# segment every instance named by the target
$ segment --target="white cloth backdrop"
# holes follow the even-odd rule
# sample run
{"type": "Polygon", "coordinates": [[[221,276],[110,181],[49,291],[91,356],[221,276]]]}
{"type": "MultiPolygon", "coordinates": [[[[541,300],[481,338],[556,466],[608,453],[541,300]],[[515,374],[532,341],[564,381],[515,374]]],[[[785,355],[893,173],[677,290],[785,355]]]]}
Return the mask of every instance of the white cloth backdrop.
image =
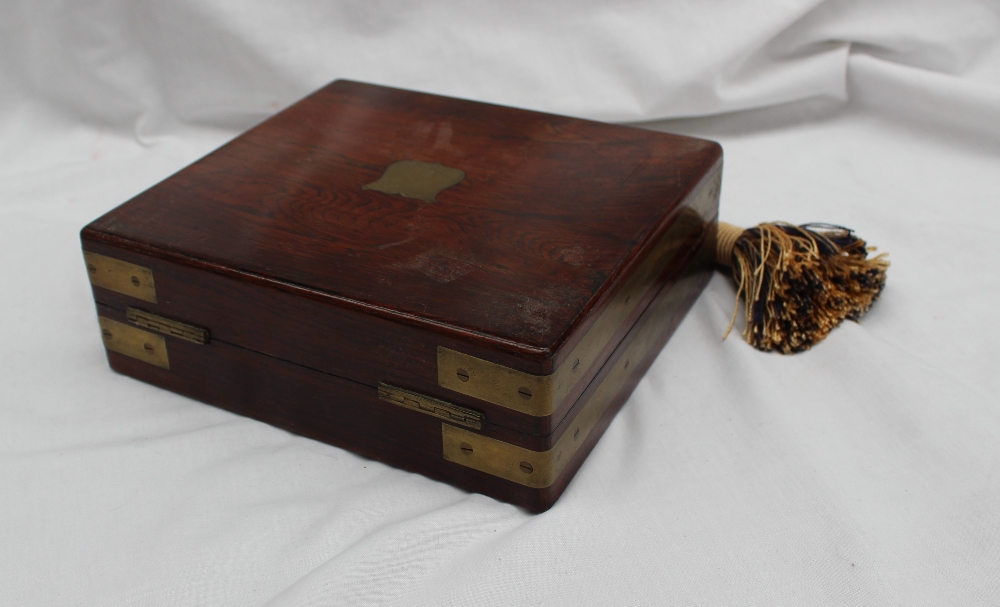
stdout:
{"type": "Polygon", "coordinates": [[[0,605],[768,605],[1000,605],[1000,353],[997,309],[1000,296],[1000,5],[995,0],[753,1],[401,2],[290,0],[4,0],[0,5],[0,578],[0,605]],[[557,505],[538,516],[117,376],[105,364],[77,235],[87,222],[312,90],[340,76],[714,138],[726,148],[722,214],[732,222],[822,220],[852,226],[892,258],[887,290],[863,324],[848,324],[810,352],[790,357],[760,354],[737,339],[719,340],[730,314],[735,286],[720,274],[713,280],[557,505]]]}

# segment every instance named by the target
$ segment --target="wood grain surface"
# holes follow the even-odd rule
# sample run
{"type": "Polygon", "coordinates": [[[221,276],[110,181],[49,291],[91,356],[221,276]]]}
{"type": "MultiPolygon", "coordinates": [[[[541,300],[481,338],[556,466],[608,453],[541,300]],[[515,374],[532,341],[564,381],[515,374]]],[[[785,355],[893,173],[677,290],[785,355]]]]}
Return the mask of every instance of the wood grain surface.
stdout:
{"type": "MultiPolygon", "coordinates": [[[[705,238],[695,255],[664,284],[654,301],[666,300],[669,320],[645,358],[633,366],[634,371],[554,485],[536,490],[442,459],[441,419],[381,401],[375,388],[213,339],[207,346],[169,336],[165,337],[170,356],[170,370],[108,350],[109,363],[115,371],[178,393],[356,453],[536,511],[548,510],[557,500],[703,288],[711,273],[711,239],[705,238]]],[[[646,327],[655,303],[635,324],[577,403],[583,407],[620,354],[646,327]]],[[[521,446],[540,451],[552,447],[548,440],[525,441],[508,429],[487,423],[481,433],[505,441],[521,439],[521,446]]],[[[101,303],[97,304],[98,315],[120,322],[127,322],[124,313],[101,303]]],[[[552,435],[557,439],[565,427],[552,435]]]]}
{"type": "MultiPolygon", "coordinates": [[[[150,268],[156,278],[158,302],[153,304],[95,286],[95,300],[122,312],[133,306],[174,320],[209,329],[214,339],[374,387],[384,382],[482,411],[493,423],[533,437],[544,437],[552,432],[661,286],[687,261],[687,255],[681,253],[663,272],[604,347],[588,377],[571,390],[551,415],[542,417],[528,415],[441,387],[437,380],[437,346],[444,346],[503,364],[518,362],[511,354],[505,358],[474,337],[460,340],[429,331],[418,325],[403,323],[328,302],[320,293],[284,290],[280,284],[251,280],[215,272],[196,263],[185,263],[137,252],[84,237],[84,249],[150,268]]],[[[704,238],[711,223],[695,213],[679,213],[675,221],[686,224],[679,232],[678,251],[691,251],[704,238]]],[[[513,442],[536,440],[526,437],[513,442]]]]}
{"type": "Polygon", "coordinates": [[[166,337],[171,359],[168,371],[109,350],[109,363],[118,371],[168,389],[382,461],[537,510],[548,508],[562,491],[707,280],[715,231],[722,150],[713,142],[339,80],[327,86],[88,225],[80,232],[84,250],[148,269],[155,280],[156,298],[144,301],[95,284],[92,289],[101,315],[121,322],[129,306],[211,332],[208,346],[166,337]],[[647,322],[652,301],[669,301],[669,321],[656,346],[635,371],[554,486],[535,490],[442,459],[440,419],[378,400],[380,381],[483,412],[483,434],[534,451],[548,450],[561,437],[622,351],[647,322]],[[654,249],[669,259],[550,416],[533,416],[440,387],[437,380],[437,348],[441,346],[531,374],[546,375],[558,368],[654,249]],[[430,166],[454,185],[438,191],[400,186],[398,171],[430,166]],[[390,165],[396,173],[379,180],[390,165]]]}
{"type": "Polygon", "coordinates": [[[525,372],[550,372],[553,358],[597,310],[604,296],[657,239],[679,204],[721,160],[721,149],[714,142],[340,80],[325,87],[95,221],[83,231],[85,237],[192,263],[241,279],[247,275],[322,294],[345,308],[413,324],[458,339],[474,336],[491,350],[513,353],[525,372]],[[435,203],[363,189],[393,163],[404,158],[439,163],[465,171],[465,180],[439,193],[435,203]]]}

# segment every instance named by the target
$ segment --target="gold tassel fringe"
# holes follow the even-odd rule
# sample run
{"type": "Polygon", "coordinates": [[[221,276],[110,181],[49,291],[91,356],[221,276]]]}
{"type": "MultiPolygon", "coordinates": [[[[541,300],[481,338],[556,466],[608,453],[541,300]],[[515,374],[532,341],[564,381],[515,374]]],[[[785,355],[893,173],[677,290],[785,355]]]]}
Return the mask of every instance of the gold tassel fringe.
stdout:
{"type": "Polygon", "coordinates": [[[739,285],[733,317],[725,335],[729,335],[738,314],[740,297],[744,298],[746,325],[743,336],[748,343],[763,351],[776,350],[788,354],[808,349],[823,339],[845,319],[857,321],[868,311],[883,289],[889,264],[885,253],[868,259],[868,252],[874,250],[847,228],[825,224],[807,224],[799,226],[778,222],[761,224],[745,231],[729,224],[720,223],[717,261],[732,267],[733,276],[739,285]]]}

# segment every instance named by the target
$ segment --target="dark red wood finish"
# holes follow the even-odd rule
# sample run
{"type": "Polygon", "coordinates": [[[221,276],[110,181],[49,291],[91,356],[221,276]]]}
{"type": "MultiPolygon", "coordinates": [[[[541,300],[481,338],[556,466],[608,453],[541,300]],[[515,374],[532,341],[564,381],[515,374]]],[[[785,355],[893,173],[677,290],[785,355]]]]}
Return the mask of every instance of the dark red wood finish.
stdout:
{"type": "MultiPolygon", "coordinates": [[[[193,264],[185,264],[93,240],[84,237],[84,249],[152,269],[160,296],[157,304],[151,304],[95,286],[94,300],[123,312],[129,306],[209,329],[213,340],[238,346],[370,386],[385,382],[482,411],[492,423],[512,431],[504,440],[533,449],[559,438],[551,434],[575,404],[588,382],[580,382],[551,416],[535,417],[442,388],[437,382],[436,348],[440,345],[497,362],[505,361],[476,340],[460,340],[426,332],[419,327],[376,316],[369,317],[356,310],[333,304],[311,291],[299,292],[285,290],[281,284],[243,280],[193,264]]],[[[706,238],[710,220],[682,207],[668,226],[677,227],[678,240],[675,246],[679,252],[605,347],[588,376],[596,373],[665,281],[688,261],[688,253],[706,238]]]]}
{"type": "Polygon", "coordinates": [[[722,158],[718,144],[702,140],[340,80],[311,95],[87,226],[83,239],[141,252],[248,281],[269,283],[361,313],[417,326],[429,334],[478,343],[501,359],[495,361],[536,375],[550,373],[560,361],[556,355],[578,336],[605,296],[635,264],[640,263],[683,201],[722,158]],[[467,178],[438,194],[436,204],[364,189],[392,163],[405,158],[440,163],[463,170],[467,178]]]}
{"type": "Polygon", "coordinates": [[[485,412],[483,434],[533,450],[547,450],[559,439],[628,342],[646,322],[653,297],[671,298],[671,323],[660,341],[664,343],[707,280],[709,262],[702,253],[713,245],[717,202],[697,212],[689,205],[704,189],[718,187],[722,150],[712,142],[344,81],[331,84],[88,225],[80,232],[84,249],[152,269],[159,302],[150,304],[96,286],[93,290],[100,314],[121,320],[129,306],[211,330],[212,342],[203,347],[169,337],[170,372],[109,351],[109,362],[120,372],[215,405],[378,459],[536,510],[551,506],[657,353],[649,354],[555,486],[537,491],[443,460],[439,420],[378,400],[376,386],[384,382],[485,412]],[[437,384],[437,346],[443,346],[532,374],[552,374],[605,309],[617,292],[665,235],[679,251],[552,416],[535,417],[444,389],[437,384]],[[361,188],[398,159],[437,162],[465,171],[466,178],[428,202],[361,188]]]}
{"type": "MultiPolygon", "coordinates": [[[[632,374],[554,485],[536,490],[442,459],[441,420],[381,401],[372,387],[218,341],[200,345],[166,336],[171,367],[170,371],[108,350],[108,361],[115,371],[178,393],[356,453],[536,511],[546,511],[557,500],[704,287],[711,274],[712,239],[707,238],[701,243],[697,260],[692,258],[669,279],[648,309],[628,333],[605,366],[578,401],[581,406],[586,403],[620,355],[651,320],[654,308],[667,309],[668,321],[650,352],[634,366],[632,374]]],[[[125,323],[125,314],[109,306],[97,304],[98,314],[125,323]]],[[[509,437],[510,430],[489,424],[482,433],[503,440],[509,437]]],[[[536,450],[548,449],[551,445],[537,445],[536,450]]]]}

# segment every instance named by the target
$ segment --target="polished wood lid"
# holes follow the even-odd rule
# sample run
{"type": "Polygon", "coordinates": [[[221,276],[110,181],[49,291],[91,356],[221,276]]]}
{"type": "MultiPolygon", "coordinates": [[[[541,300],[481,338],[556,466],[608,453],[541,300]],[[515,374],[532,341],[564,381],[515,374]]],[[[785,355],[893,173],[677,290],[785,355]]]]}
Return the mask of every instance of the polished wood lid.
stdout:
{"type": "Polygon", "coordinates": [[[332,296],[340,305],[379,310],[379,314],[433,327],[436,332],[476,333],[484,339],[539,356],[550,356],[568,339],[606,293],[651,242],[679,202],[721,159],[721,150],[715,142],[347,81],[337,81],[295,104],[97,220],[87,229],[179,256],[332,296]]]}

